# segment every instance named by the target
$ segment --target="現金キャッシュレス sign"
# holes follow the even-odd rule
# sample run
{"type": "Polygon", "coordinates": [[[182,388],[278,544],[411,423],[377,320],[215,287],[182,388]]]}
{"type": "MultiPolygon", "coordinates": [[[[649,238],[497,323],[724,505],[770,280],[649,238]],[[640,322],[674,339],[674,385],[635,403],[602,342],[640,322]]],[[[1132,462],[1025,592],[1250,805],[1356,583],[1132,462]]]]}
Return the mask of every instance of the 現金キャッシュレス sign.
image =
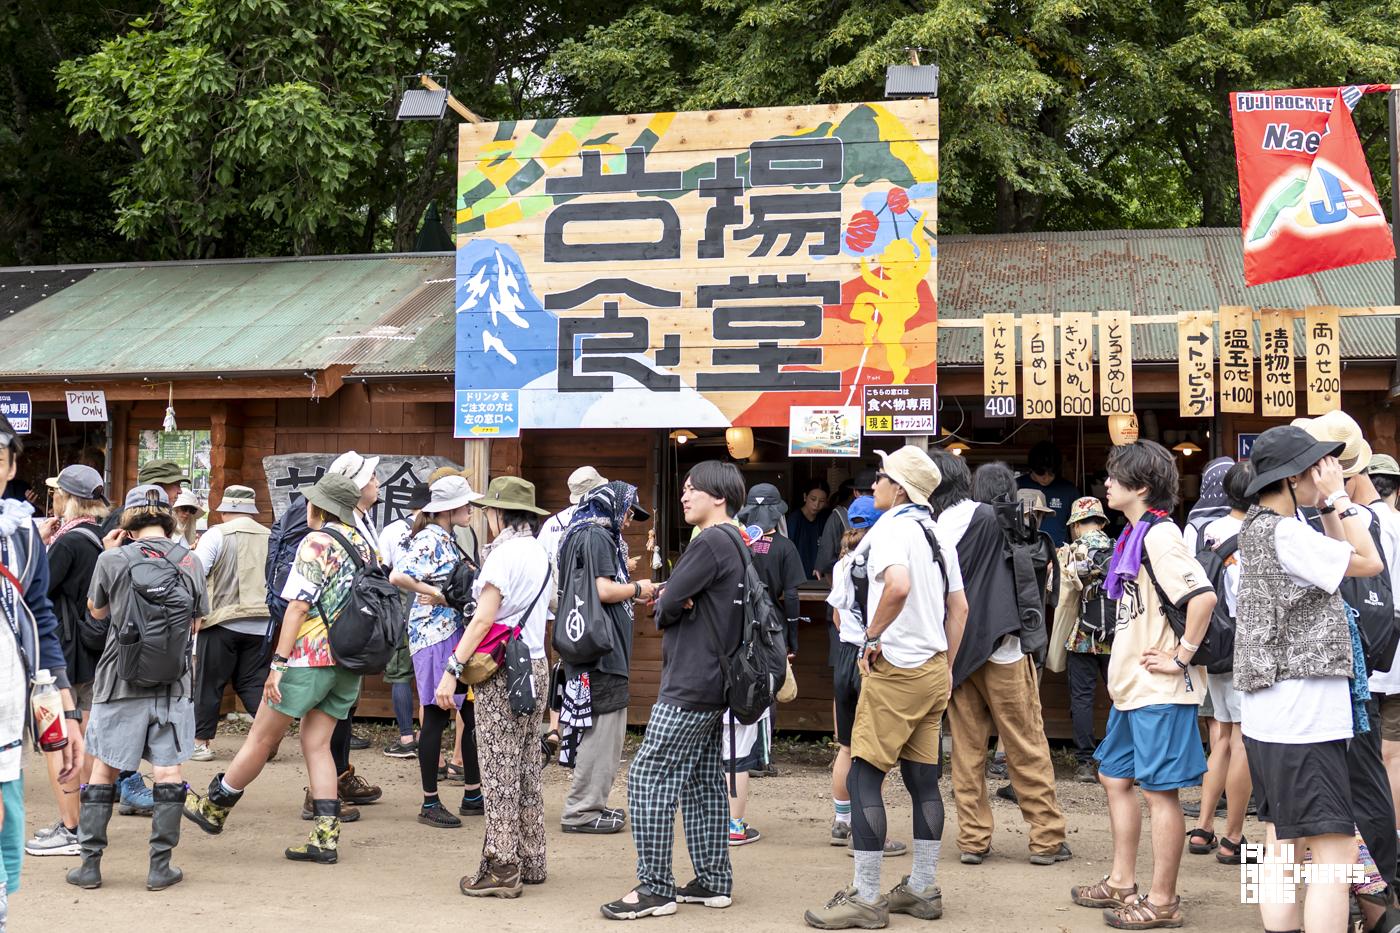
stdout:
{"type": "Polygon", "coordinates": [[[459,409],[458,436],[501,436],[517,428],[788,425],[791,406],[859,406],[861,386],[936,383],[936,295],[937,101],[898,102],[557,119],[461,126],[456,236],[456,391],[503,393],[508,411],[459,409]]]}

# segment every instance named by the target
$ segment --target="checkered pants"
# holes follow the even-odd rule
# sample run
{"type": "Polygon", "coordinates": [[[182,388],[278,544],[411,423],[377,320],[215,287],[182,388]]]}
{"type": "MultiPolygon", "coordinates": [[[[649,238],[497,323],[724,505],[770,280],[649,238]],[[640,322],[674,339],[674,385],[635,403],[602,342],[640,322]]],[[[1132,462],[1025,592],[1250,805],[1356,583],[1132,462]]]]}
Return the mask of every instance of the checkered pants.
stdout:
{"type": "Polygon", "coordinates": [[[698,882],[715,893],[730,895],[733,879],[728,846],[728,802],[721,756],[721,712],[690,712],[668,704],[654,704],[642,745],[631,764],[628,777],[628,793],[634,843],[638,854],[637,879],[658,896],[673,897],[676,885],[672,864],[675,811],[679,803],[688,851],[698,882]]]}

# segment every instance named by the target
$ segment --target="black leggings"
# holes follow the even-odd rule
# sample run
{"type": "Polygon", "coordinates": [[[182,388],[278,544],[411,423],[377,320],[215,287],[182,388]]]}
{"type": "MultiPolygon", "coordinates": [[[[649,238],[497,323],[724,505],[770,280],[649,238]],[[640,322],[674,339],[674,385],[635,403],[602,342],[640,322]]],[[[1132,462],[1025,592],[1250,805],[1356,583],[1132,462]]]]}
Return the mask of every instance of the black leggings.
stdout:
{"type": "MultiPolygon", "coordinates": [[[[423,707],[423,720],[419,738],[418,751],[422,787],[425,795],[437,794],[438,786],[438,763],[442,749],[442,739],[447,726],[453,715],[435,704],[430,704],[423,707]]],[[[474,705],[470,702],[463,702],[462,713],[463,724],[462,751],[465,785],[480,785],[480,777],[477,755],[474,720],[474,705]]]]}
{"type": "Polygon", "coordinates": [[[338,775],[343,775],[350,769],[350,758],[353,720],[355,709],[353,707],[345,719],[338,721],[333,732],[330,745],[336,770],[338,775]]]}
{"type": "MultiPolygon", "coordinates": [[[[885,809],[882,796],[882,786],[886,775],[863,759],[854,758],[848,778],[848,786],[852,807],[852,848],[859,851],[883,851],[887,832],[885,809]]],[[[941,766],[900,760],[903,780],[913,799],[913,837],[917,840],[933,841],[941,839],[944,826],[944,807],[938,787],[941,766]]]]}

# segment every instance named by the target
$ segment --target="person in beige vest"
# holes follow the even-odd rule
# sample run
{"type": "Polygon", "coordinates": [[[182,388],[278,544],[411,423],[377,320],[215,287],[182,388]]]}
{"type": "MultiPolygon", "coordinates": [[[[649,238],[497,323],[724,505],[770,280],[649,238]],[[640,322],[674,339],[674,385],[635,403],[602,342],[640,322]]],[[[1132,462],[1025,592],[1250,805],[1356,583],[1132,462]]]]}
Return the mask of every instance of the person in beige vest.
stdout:
{"type": "Polygon", "coordinates": [[[204,532],[194,553],[205,571],[211,610],[199,631],[195,747],[192,760],[207,761],[215,759],[211,743],[216,731],[223,694],[231,681],[247,712],[255,715],[261,701],[272,645],[268,637],[270,617],[266,602],[267,585],[265,576],[270,530],[255,519],[258,513],[253,489],[233,484],[227,487],[217,511],[223,519],[204,532]]]}

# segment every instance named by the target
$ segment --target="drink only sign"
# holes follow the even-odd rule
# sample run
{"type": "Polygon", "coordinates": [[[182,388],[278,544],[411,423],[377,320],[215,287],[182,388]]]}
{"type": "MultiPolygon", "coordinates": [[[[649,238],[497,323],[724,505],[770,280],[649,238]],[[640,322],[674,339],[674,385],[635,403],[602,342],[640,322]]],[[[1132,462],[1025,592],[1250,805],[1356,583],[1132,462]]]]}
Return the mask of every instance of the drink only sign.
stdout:
{"type": "Polygon", "coordinates": [[[74,422],[107,422],[108,416],[105,393],[102,389],[88,391],[65,391],[69,421],[74,422]]]}

